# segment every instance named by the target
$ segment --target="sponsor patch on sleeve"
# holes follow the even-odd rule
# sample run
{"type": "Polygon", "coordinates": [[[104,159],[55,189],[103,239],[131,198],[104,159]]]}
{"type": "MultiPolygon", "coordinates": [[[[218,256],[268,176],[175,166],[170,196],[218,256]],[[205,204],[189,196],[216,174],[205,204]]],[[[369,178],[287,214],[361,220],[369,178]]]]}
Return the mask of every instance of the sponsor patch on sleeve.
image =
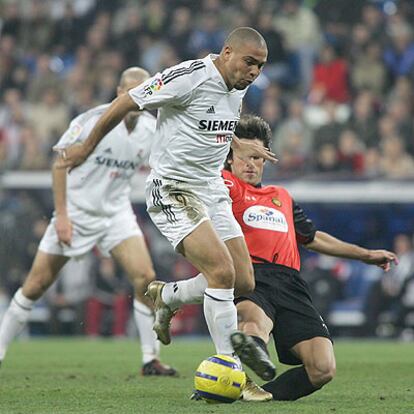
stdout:
{"type": "Polygon", "coordinates": [[[144,91],[145,97],[147,97],[153,95],[153,93],[157,92],[162,88],[164,84],[161,78],[156,78],[152,80],[150,84],[144,87],[144,91]]]}
{"type": "Polygon", "coordinates": [[[75,139],[79,137],[82,131],[82,127],[78,124],[75,124],[74,126],[70,128],[69,133],[70,138],[75,139]]]}

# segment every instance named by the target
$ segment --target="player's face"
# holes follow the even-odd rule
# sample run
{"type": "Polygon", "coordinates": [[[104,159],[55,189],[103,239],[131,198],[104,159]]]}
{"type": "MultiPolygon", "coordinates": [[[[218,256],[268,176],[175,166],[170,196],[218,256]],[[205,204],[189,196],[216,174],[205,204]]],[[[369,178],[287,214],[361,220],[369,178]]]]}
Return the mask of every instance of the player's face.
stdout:
{"type": "Polygon", "coordinates": [[[253,43],[247,43],[237,48],[227,46],[225,49],[226,58],[225,69],[228,82],[234,89],[242,90],[249,86],[260,74],[267,59],[267,47],[259,47],[253,43]]]}
{"type": "MultiPolygon", "coordinates": [[[[260,183],[262,179],[263,171],[265,160],[260,157],[251,157],[247,160],[243,160],[237,156],[237,151],[233,151],[233,160],[230,161],[231,171],[235,176],[251,185],[256,185],[260,183]]],[[[255,139],[253,140],[240,138],[241,141],[254,142],[259,145],[264,146],[262,141],[255,139]]]]}

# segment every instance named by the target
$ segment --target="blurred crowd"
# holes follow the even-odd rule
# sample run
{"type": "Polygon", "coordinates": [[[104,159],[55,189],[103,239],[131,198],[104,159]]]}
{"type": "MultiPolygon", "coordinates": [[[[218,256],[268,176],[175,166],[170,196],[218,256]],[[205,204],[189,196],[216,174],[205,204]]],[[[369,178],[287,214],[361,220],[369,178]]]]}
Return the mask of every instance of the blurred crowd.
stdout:
{"type": "Polygon", "coordinates": [[[268,64],[246,96],[244,111],[258,113],[270,123],[274,132],[273,148],[280,159],[279,165],[267,173],[268,178],[305,177],[378,178],[402,179],[414,177],[413,85],[414,77],[414,3],[408,0],[159,0],[5,0],[0,3],[0,169],[36,170],[49,168],[52,146],[67,127],[70,119],[89,108],[114,99],[119,73],[128,66],[139,65],[154,73],[183,60],[202,57],[211,52],[218,53],[225,37],[233,27],[250,25],[257,28],[267,40],[269,51],[268,64]]]}

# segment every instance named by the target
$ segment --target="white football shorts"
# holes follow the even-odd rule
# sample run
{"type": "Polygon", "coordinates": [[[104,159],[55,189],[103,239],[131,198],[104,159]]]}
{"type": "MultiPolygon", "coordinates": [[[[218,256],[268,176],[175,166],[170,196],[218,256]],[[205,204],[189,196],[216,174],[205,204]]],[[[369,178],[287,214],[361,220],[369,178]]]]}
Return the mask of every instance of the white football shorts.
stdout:
{"type": "Polygon", "coordinates": [[[211,220],[213,226],[221,240],[225,241],[237,237],[244,237],[241,228],[233,215],[231,201],[228,190],[221,178],[210,181],[197,185],[171,179],[160,177],[153,173],[147,178],[146,189],[147,210],[152,220],[159,230],[170,242],[175,250],[183,239],[191,233],[202,223],[207,220],[211,220]]]}
{"type": "Polygon", "coordinates": [[[109,257],[112,249],[128,238],[135,236],[142,236],[142,232],[138,225],[134,214],[131,205],[128,205],[120,212],[110,217],[95,216],[80,210],[75,210],[71,209],[69,216],[72,222],[73,229],[71,247],[59,242],[55,226],[56,217],[53,217],[39,245],[39,250],[50,254],[61,255],[69,257],[79,257],[91,251],[96,245],[105,257],[109,257]]]}

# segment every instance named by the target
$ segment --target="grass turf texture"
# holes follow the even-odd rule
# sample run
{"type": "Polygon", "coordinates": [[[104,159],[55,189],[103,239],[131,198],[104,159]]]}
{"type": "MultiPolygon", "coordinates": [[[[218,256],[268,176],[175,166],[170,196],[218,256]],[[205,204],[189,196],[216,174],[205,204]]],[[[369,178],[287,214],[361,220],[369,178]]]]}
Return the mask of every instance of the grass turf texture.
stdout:
{"type": "MultiPolygon", "coordinates": [[[[253,413],[338,414],[342,413],[375,414],[403,414],[414,413],[414,352],[413,344],[385,342],[338,341],[335,346],[338,367],[336,379],[319,392],[294,402],[242,403],[213,405],[188,399],[193,387],[193,374],[200,361],[215,352],[209,340],[192,340],[174,339],[171,345],[162,349],[163,360],[180,370],[181,378],[144,378],[139,375],[140,359],[138,344],[131,340],[122,341],[71,339],[47,339],[14,343],[0,371],[0,413],[149,413],[153,414],[168,413],[253,413]]],[[[286,368],[278,364],[279,372],[286,368]]]]}

